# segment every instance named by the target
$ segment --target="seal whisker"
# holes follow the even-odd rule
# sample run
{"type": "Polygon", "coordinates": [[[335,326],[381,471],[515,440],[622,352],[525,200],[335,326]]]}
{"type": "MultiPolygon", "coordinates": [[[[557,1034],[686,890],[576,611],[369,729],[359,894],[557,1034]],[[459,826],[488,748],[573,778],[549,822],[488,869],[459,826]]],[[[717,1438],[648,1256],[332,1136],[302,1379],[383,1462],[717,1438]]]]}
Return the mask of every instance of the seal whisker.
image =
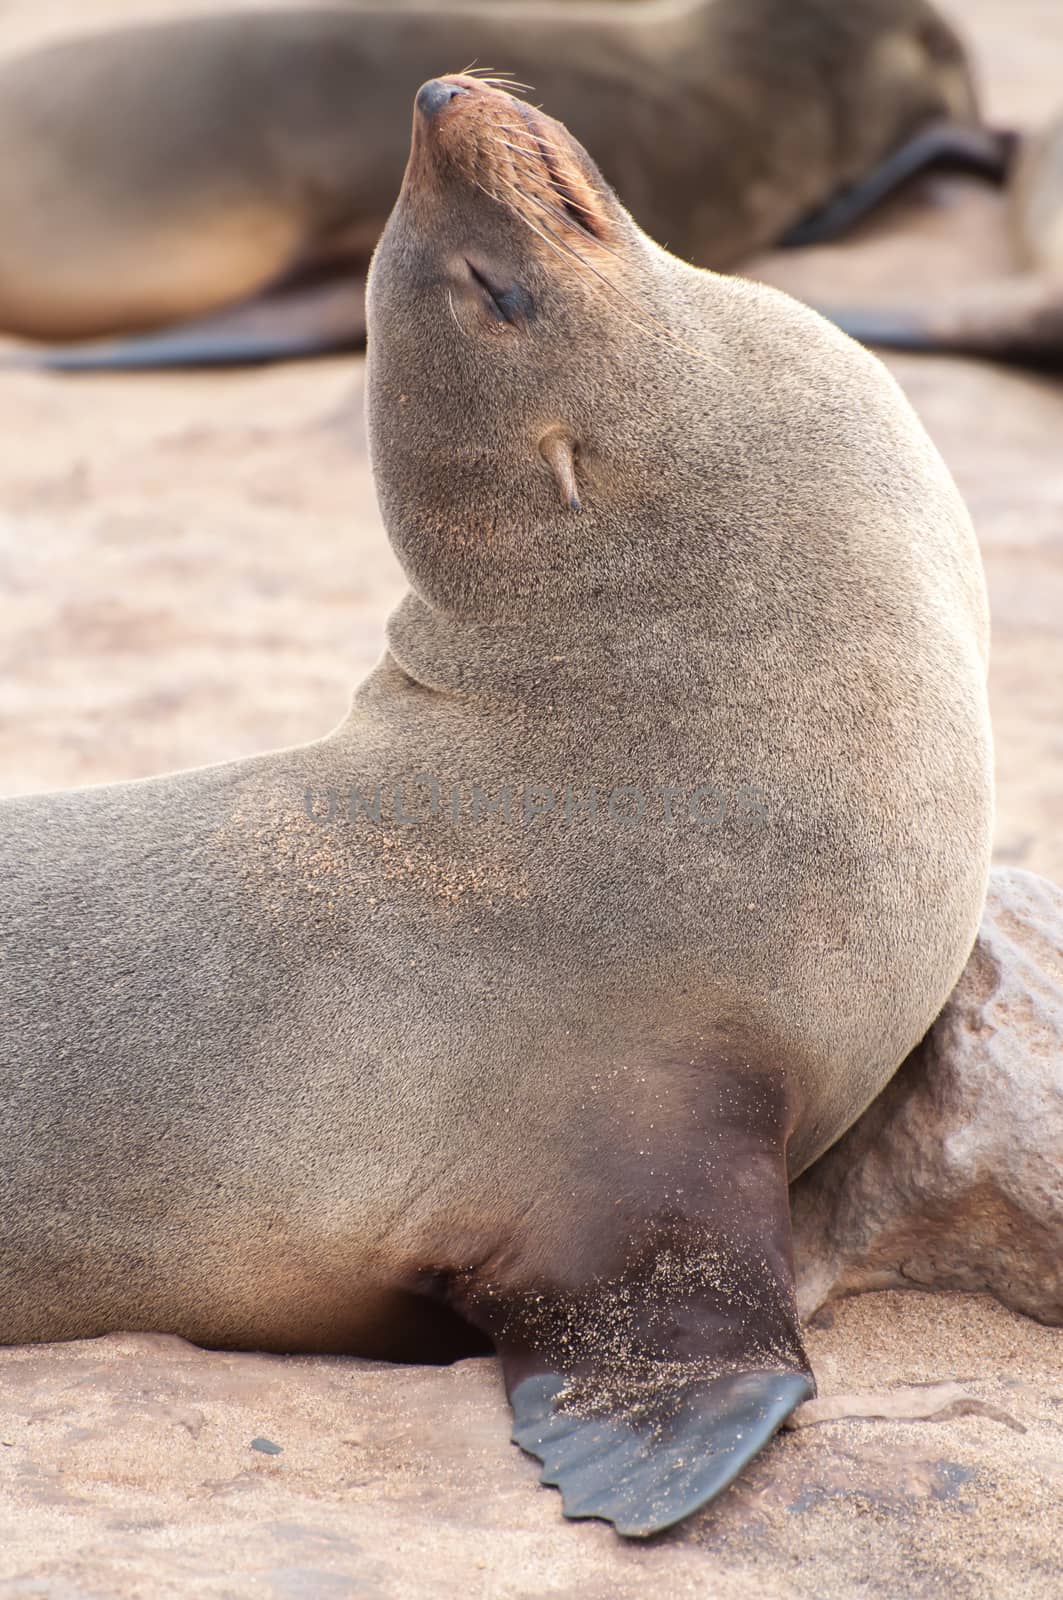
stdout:
{"type": "Polygon", "coordinates": [[[524,132],[532,142],[528,144],[514,144],[509,147],[529,157],[539,157],[544,160],[548,155],[558,160],[564,159],[564,153],[561,148],[545,137],[541,136],[530,128],[516,128],[503,124],[500,130],[517,138],[524,132]]]}
{"type": "MultiPolygon", "coordinates": [[[[518,129],[503,124],[503,131],[516,135],[525,131],[533,142],[534,148],[544,155],[548,154],[560,160],[564,158],[566,153],[563,147],[559,145],[547,135],[541,132],[529,123],[518,129]]],[[[532,154],[532,146],[527,146],[528,151],[532,154]]]]}
{"type": "MultiPolygon", "coordinates": [[[[494,195],[496,202],[506,205],[508,209],[557,252],[566,254],[578,261],[584,268],[636,309],[640,309],[615,283],[592,264],[570,243],[556,234],[544,223],[545,232],[535,226],[519,206],[494,195]]],[[[509,180],[500,177],[500,181],[520,199],[530,199],[548,213],[553,210],[546,203],[522,190],[509,180]]]]}
{"type": "MultiPolygon", "coordinates": [[[[682,339],[644,307],[634,300],[611,279],[597,268],[566,240],[561,238],[544,222],[542,228],[537,227],[519,206],[494,195],[496,202],[504,205],[555,251],[573,258],[637,315],[626,319],[643,332],[651,334],[677,349],[681,349],[730,376],[728,368],[704,351],[682,339]]],[[[520,198],[531,199],[547,212],[550,208],[500,176],[499,180],[520,198]]],[[[486,193],[490,192],[477,184],[486,193]]]]}
{"type": "MultiPolygon", "coordinates": [[[[526,215],[517,206],[511,206],[512,210],[535,232],[557,251],[571,257],[634,310],[643,315],[649,316],[611,279],[590,263],[582,253],[567,241],[559,236],[543,221],[541,229],[536,227],[526,215]]],[[[514,186],[514,192],[526,198],[535,198],[526,196],[523,191],[514,186]]],[[[543,210],[550,212],[543,202],[537,202],[543,210]]],[[[665,333],[671,338],[670,331],[660,325],[665,333]]]]}
{"type": "MultiPolygon", "coordinates": [[[[528,147],[515,145],[506,140],[500,140],[496,138],[495,143],[527,159],[531,169],[538,173],[541,169],[539,164],[534,159],[533,153],[528,147]]],[[[566,193],[566,205],[576,210],[581,211],[592,217],[595,215],[592,209],[566,193]]]]}
{"type": "Polygon", "coordinates": [[[481,79],[489,85],[510,93],[523,94],[535,91],[533,86],[505,76],[492,76],[481,79]]]}
{"type": "Polygon", "coordinates": [[[532,92],[534,87],[492,67],[480,67],[474,63],[462,69],[455,76],[473,77],[491,87],[495,87],[506,92],[532,92]]]}
{"type": "MultiPolygon", "coordinates": [[[[559,254],[571,257],[637,314],[633,317],[628,315],[624,319],[642,332],[651,334],[676,347],[686,349],[713,365],[723,367],[704,353],[678,339],[668,328],[635,302],[606,275],[593,266],[583,255],[565,240],[556,235],[544,221],[542,228],[536,226],[517,205],[500,201],[534,233],[559,254]]],[[[522,191],[514,189],[518,195],[522,191]]]]}
{"type": "Polygon", "coordinates": [[[577,227],[580,237],[590,236],[603,251],[618,261],[624,260],[621,254],[603,241],[599,235],[573,221],[567,211],[555,206],[534,192],[523,189],[519,184],[513,183],[513,187],[518,194],[552,217],[562,225],[568,228],[577,227]]]}
{"type": "MultiPolygon", "coordinates": [[[[589,234],[602,249],[617,259],[622,259],[619,253],[608,244],[594,228],[583,224],[581,220],[570,215],[573,210],[584,212],[588,217],[598,221],[597,212],[581,203],[564,197],[563,210],[550,205],[539,196],[527,195],[545,208],[550,210],[555,217],[567,225],[575,224],[582,234],[589,234]]],[[[530,176],[541,177],[541,169],[537,166],[529,166],[527,170],[530,176]]],[[[520,190],[522,194],[526,191],[520,190]]]]}
{"type": "Polygon", "coordinates": [[[562,204],[573,215],[572,220],[597,238],[600,220],[596,211],[577,199],[571,184],[564,171],[563,159],[557,148],[531,128],[530,132],[535,146],[534,151],[528,147],[508,145],[508,141],[495,139],[496,144],[506,145],[524,161],[533,160],[537,175],[541,175],[541,170],[544,166],[550,183],[562,204]]]}
{"type": "MultiPolygon", "coordinates": [[[[567,226],[575,225],[582,234],[589,234],[609,253],[614,255],[618,254],[605,244],[597,230],[598,216],[592,209],[570,198],[567,190],[557,196],[562,200],[562,209],[550,205],[537,196],[527,198],[535,198],[545,209],[549,209],[556,218],[567,226]],[[572,213],[583,213],[582,217],[572,213]]],[[[541,168],[527,165],[524,170],[532,177],[541,177],[541,168]]]]}
{"type": "Polygon", "coordinates": [[[468,337],[467,330],[464,329],[457,315],[453,299],[453,293],[449,285],[447,288],[447,296],[448,304],[451,316],[455,324],[464,337],[468,337]]]}

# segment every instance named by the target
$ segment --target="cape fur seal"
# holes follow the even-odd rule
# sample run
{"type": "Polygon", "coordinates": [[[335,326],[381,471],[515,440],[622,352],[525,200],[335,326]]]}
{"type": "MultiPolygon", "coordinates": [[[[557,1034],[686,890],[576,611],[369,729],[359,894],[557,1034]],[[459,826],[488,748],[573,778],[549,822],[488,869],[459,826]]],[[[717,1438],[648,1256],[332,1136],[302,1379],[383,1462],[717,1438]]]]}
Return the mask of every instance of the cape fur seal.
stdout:
{"type": "Polygon", "coordinates": [[[856,210],[920,163],[957,156],[999,169],[995,140],[978,126],[974,91],[960,41],[926,0],[646,0],[641,4],[547,4],[530,0],[498,11],[468,5],[237,13],[139,25],[48,47],[0,69],[0,328],[32,340],[94,339],[203,318],[175,332],[38,358],[52,366],[149,365],[273,358],[357,344],[365,334],[361,275],[399,187],[406,159],[406,126],[397,109],[432,74],[473,60],[513,75],[603,158],[607,177],[644,228],[684,258],[711,267],[730,267],[845,190],[856,210]],[[216,314],[250,298],[234,317],[216,314]]]}
{"type": "Polygon", "coordinates": [[[826,308],[825,314],[862,342],[907,350],[972,355],[1058,370],[1063,364],[1063,121],[1061,117],[1037,136],[1021,143],[1008,194],[1011,230],[1020,269],[1016,276],[960,288],[925,299],[921,305],[874,308],[826,308]]]}
{"type": "Polygon", "coordinates": [[[303,747],[169,777],[7,802],[2,809],[3,892],[0,1339],[19,1342],[158,1328],[210,1345],[441,1359],[490,1339],[500,1352],[520,1445],[540,1456],[569,1516],[602,1516],[631,1536],[664,1528],[719,1492],[813,1386],[794,1304],[787,1183],[850,1125],[927,1029],[966,963],[984,902],[991,815],[984,586],[973,532],[952,480],[901,393],[879,361],[781,293],[686,266],[643,235],[563,126],[472,77],[429,81],[417,94],[409,169],[370,271],[367,400],[372,463],[384,519],[412,588],[390,621],[388,649],[334,734],[303,747]]]}

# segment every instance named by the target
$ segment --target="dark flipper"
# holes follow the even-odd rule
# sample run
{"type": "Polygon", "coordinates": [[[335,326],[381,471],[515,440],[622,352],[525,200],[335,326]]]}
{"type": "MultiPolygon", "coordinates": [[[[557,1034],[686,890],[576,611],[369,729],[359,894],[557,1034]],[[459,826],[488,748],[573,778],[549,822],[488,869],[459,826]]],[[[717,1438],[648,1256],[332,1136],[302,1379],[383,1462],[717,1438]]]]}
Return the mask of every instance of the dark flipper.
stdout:
{"type": "Polygon", "coordinates": [[[1031,275],[956,290],[946,297],[932,299],[919,308],[819,308],[824,316],[862,343],[901,350],[975,356],[1053,371],[1063,369],[1063,281],[1031,275]]]}
{"type": "Polygon", "coordinates": [[[999,184],[1006,180],[1016,144],[1015,135],[943,121],[928,125],[884,159],[881,164],[852,187],[831,199],[825,206],[786,231],[778,243],[783,248],[799,247],[828,241],[843,234],[916,175],[931,169],[971,172],[999,184]]]}
{"type": "Polygon", "coordinates": [[[553,1374],[524,1379],[511,1393],[515,1422],[512,1440],[543,1463],[541,1481],[562,1490],[564,1515],[571,1519],[594,1517],[610,1521],[623,1537],[644,1537],[666,1529],[718,1496],[765,1445],[796,1406],[814,1394],[812,1379],[804,1373],[779,1370],[734,1373],[701,1382],[690,1382],[664,1411],[651,1404],[641,1412],[602,1417],[582,1417],[557,1406],[566,1381],[553,1374]]]}
{"type": "Polygon", "coordinates": [[[814,1387],[801,1339],[794,1295],[785,1153],[787,1131],[781,1080],[748,1069],[709,1068],[702,1077],[667,1067],[654,1074],[652,1109],[646,1118],[624,1104],[606,1139],[598,1107],[595,1128],[578,1129],[586,1144],[566,1151],[566,1170],[557,1210],[535,1207],[531,1274],[522,1270],[523,1241],[509,1244],[505,1268],[494,1258],[490,1281],[469,1284],[464,1313],[493,1334],[515,1416],[514,1441],[543,1461],[543,1481],[561,1489],[565,1516],[606,1518],[621,1534],[639,1538],[665,1529],[720,1493],[814,1387]],[[571,1196],[582,1196],[576,1221],[571,1196]]]}
{"type": "Polygon", "coordinates": [[[360,348],[365,340],[365,306],[364,281],[354,276],[279,289],[226,310],[154,332],[110,340],[20,350],[6,359],[5,364],[43,370],[73,372],[156,370],[169,368],[243,366],[314,357],[360,348]]]}

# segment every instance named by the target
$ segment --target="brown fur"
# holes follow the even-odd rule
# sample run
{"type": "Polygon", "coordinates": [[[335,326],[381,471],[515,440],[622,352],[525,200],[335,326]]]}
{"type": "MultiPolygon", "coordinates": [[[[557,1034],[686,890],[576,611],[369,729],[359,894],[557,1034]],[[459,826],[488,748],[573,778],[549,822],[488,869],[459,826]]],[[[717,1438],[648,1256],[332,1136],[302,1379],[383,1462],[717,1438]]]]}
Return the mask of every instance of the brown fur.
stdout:
{"type": "Polygon", "coordinates": [[[686,259],[717,267],[733,265],[875,167],[917,128],[944,115],[974,121],[975,99],[960,44],[925,0],[652,0],[641,6],[528,2],[494,15],[483,7],[349,9],[230,15],[137,26],[40,50],[0,69],[0,328],[45,340],[89,338],[200,317],[323,262],[362,271],[399,187],[406,151],[405,103],[422,79],[472,60],[510,72],[601,157],[608,177],[645,229],[686,259]]]}
{"type": "MultiPolygon", "coordinates": [[[[472,79],[453,79],[454,100],[418,117],[409,171],[370,274],[368,403],[373,466],[387,529],[412,585],[390,624],[389,649],[333,735],[298,749],[158,780],[9,802],[2,808],[3,884],[0,1339],[35,1340],[153,1327],[214,1344],[437,1357],[454,1353],[460,1315],[499,1343],[524,1443],[552,1462],[539,1385],[569,1384],[549,1427],[635,1429],[646,1468],[701,1472],[752,1392],[776,1406],[738,1465],[810,1388],[794,1304],[786,1183],[853,1121],[924,1033],[962,970],[982,911],[991,821],[985,598],[974,534],[946,470],[883,367],[784,295],[685,266],[642,235],[563,127],[472,79]]],[[[627,1533],[665,1526],[728,1480],[662,1496],[653,1484],[602,1510],[600,1474],[569,1514],[609,1515],[627,1533]]]]}

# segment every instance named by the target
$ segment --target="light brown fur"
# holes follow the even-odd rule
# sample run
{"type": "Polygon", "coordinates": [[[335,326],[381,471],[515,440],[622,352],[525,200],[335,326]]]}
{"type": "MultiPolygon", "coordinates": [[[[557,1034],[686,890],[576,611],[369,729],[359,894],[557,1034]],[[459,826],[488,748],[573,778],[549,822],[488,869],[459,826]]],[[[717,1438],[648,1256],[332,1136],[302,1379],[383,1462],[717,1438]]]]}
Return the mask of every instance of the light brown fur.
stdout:
{"type": "MultiPolygon", "coordinates": [[[[857,1117],[928,1027],[965,964],[983,905],[991,819],[985,597],[975,538],[950,477],[895,384],[877,361],[784,295],[685,266],[641,234],[563,127],[471,79],[450,80],[454,101],[418,117],[408,176],[370,273],[368,404],[373,468],[388,531],[412,585],[389,625],[389,649],[333,735],[295,750],[144,782],[9,802],[2,808],[4,1117],[0,1127],[0,1339],[35,1340],[153,1327],[213,1344],[441,1356],[461,1347],[460,1316],[498,1342],[525,1445],[552,1461],[542,1427],[634,1428],[647,1473],[708,1470],[750,1392],[777,1407],[738,1465],[811,1387],[794,1308],[786,1184],[857,1117]]],[[[576,1485],[557,1468],[571,1514],[609,1515],[625,1532],[651,1532],[719,1490],[726,1476],[665,1493],[657,1480],[576,1485]]]]}

